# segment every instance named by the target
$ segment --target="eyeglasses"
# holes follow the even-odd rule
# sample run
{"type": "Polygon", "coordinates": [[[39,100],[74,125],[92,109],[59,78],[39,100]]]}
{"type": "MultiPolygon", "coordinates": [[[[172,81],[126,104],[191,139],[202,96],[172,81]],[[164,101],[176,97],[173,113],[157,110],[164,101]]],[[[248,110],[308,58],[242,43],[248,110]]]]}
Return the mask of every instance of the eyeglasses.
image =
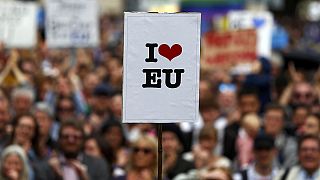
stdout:
{"type": "Polygon", "coordinates": [[[74,108],[72,107],[59,107],[58,110],[60,112],[73,112],[74,110],[74,108]]]}
{"type": "Polygon", "coordinates": [[[78,135],[74,134],[75,135],[67,134],[62,134],[60,137],[61,139],[66,140],[71,138],[77,140],[78,140],[82,139],[82,135],[78,135]]]}
{"type": "Polygon", "coordinates": [[[308,99],[312,97],[314,95],[310,92],[304,92],[306,93],[300,92],[296,92],[295,94],[294,92],[294,97],[298,99],[303,98],[301,97],[307,98],[308,98],[308,99]]]}
{"type": "Polygon", "coordinates": [[[134,153],[143,152],[145,154],[149,154],[153,151],[152,150],[151,148],[137,147],[134,147],[133,150],[134,153]]]}
{"type": "Polygon", "coordinates": [[[309,151],[313,153],[319,152],[320,149],[318,148],[313,148],[304,147],[300,148],[301,153],[302,152],[306,152],[309,151]]]}

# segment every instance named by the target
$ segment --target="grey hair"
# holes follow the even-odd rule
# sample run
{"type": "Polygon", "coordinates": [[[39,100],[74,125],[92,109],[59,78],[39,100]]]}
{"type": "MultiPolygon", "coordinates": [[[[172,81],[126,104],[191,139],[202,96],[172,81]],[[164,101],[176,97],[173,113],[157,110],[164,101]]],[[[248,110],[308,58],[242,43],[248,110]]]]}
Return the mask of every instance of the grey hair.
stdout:
{"type": "Polygon", "coordinates": [[[15,88],[11,94],[11,98],[14,99],[19,96],[21,96],[28,97],[33,103],[35,99],[35,95],[32,89],[27,87],[17,87],[19,88],[15,88]]]}
{"type": "Polygon", "coordinates": [[[44,102],[39,102],[35,104],[32,112],[33,114],[38,111],[46,113],[50,118],[53,118],[54,112],[53,114],[53,110],[48,103],[44,102]]]}
{"type": "MultiPolygon", "coordinates": [[[[21,174],[18,175],[20,175],[20,179],[25,180],[29,179],[28,178],[28,170],[27,159],[26,154],[22,147],[18,145],[11,145],[7,147],[3,150],[3,151],[1,155],[0,169],[2,170],[4,162],[8,156],[13,154],[17,155],[23,164],[23,170],[21,174]]],[[[2,175],[0,175],[0,179],[3,179],[2,175]]]]}

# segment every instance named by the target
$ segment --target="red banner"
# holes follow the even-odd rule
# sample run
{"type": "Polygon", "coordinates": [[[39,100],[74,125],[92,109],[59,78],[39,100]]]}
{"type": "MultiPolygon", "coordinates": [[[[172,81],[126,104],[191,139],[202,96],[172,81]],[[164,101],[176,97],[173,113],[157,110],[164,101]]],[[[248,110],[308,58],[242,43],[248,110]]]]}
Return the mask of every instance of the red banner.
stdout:
{"type": "Polygon", "coordinates": [[[209,32],[204,35],[202,39],[202,51],[201,64],[204,69],[211,68],[216,69],[219,68],[229,68],[235,65],[245,63],[251,63],[257,59],[257,55],[256,51],[257,47],[257,39],[255,30],[238,30],[240,31],[218,32],[209,32]]]}

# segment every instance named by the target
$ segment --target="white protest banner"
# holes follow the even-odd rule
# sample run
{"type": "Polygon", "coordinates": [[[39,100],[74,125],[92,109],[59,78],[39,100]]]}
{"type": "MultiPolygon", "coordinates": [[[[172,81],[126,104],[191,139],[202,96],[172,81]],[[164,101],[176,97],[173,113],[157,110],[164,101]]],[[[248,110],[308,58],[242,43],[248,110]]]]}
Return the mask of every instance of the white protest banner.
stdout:
{"type": "Polygon", "coordinates": [[[124,66],[123,89],[123,122],[130,123],[158,123],[181,122],[194,122],[198,117],[200,51],[200,29],[201,13],[179,13],[175,14],[165,13],[125,13],[124,40],[124,66]]]}
{"type": "Polygon", "coordinates": [[[97,46],[99,42],[98,15],[98,6],[96,0],[46,0],[46,38],[48,46],[52,48],[80,47],[90,47],[97,46]]]}
{"type": "Polygon", "coordinates": [[[257,54],[260,56],[267,57],[267,58],[271,56],[271,43],[272,35],[273,21],[273,17],[271,13],[267,11],[249,11],[243,10],[241,11],[230,11],[228,14],[229,27],[231,30],[244,29],[250,29],[255,28],[257,31],[257,54]]]}
{"type": "Polygon", "coordinates": [[[35,46],[37,38],[36,33],[36,29],[37,25],[36,22],[37,10],[37,6],[35,3],[31,3],[12,1],[0,1],[0,41],[4,42],[5,46],[11,48],[30,48],[35,46]]]}

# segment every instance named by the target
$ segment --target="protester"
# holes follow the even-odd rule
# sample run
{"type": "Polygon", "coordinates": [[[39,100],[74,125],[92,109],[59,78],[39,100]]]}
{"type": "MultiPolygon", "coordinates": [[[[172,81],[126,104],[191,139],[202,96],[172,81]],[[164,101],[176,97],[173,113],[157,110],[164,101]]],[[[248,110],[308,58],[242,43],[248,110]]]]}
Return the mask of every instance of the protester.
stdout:
{"type": "Polygon", "coordinates": [[[84,131],[80,121],[70,120],[62,123],[59,131],[59,138],[58,142],[59,146],[59,150],[57,154],[53,154],[50,159],[41,166],[37,167],[36,171],[37,179],[45,179],[47,180],[59,178],[66,179],[82,179],[86,180],[93,179],[101,180],[108,179],[111,177],[108,170],[108,166],[104,160],[100,158],[95,157],[88,155],[82,151],[84,143],[84,131]]]}
{"type": "Polygon", "coordinates": [[[130,160],[128,165],[128,169],[126,174],[122,176],[115,177],[114,179],[117,180],[142,180],[140,179],[148,180],[152,180],[156,178],[157,166],[157,142],[155,138],[149,135],[142,135],[134,142],[133,142],[131,147],[132,151],[130,156],[130,160]]]}
{"type": "Polygon", "coordinates": [[[9,134],[8,130],[10,121],[9,107],[9,102],[7,98],[3,95],[1,96],[0,97],[0,153],[1,153],[5,145],[9,143],[9,134]]]}
{"type": "Polygon", "coordinates": [[[20,146],[16,145],[12,145],[7,147],[6,147],[2,153],[1,152],[0,172],[0,179],[3,180],[7,180],[5,179],[12,180],[28,180],[29,178],[28,173],[27,158],[24,151],[20,146]]]}
{"type": "Polygon", "coordinates": [[[272,180],[274,179],[278,171],[278,167],[276,165],[274,160],[275,160],[276,151],[274,139],[272,136],[264,134],[259,134],[254,140],[254,144],[252,148],[253,149],[254,161],[250,163],[250,165],[245,169],[234,175],[233,178],[235,180],[253,180],[257,179],[272,180]]]}
{"type": "Polygon", "coordinates": [[[180,128],[175,124],[165,124],[163,125],[162,136],[162,140],[164,155],[163,169],[166,176],[170,179],[174,178],[177,174],[183,173],[188,171],[194,168],[193,162],[189,162],[183,159],[182,155],[183,149],[183,140],[184,142],[183,134],[180,128]]]}
{"type": "Polygon", "coordinates": [[[295,165],[297,161],[296,154],[297,156],[296,150],[297,144],[295,138],[290,136],[285,132],[284,127],[284,111],[283,107],[277,104],[269,104],[266,108],[264,118],[264,131],[265,133],[271,135],[274,139],[275,137],[275,142],[278,152],[277,159],[281,166],[285,168],[288,167],[295,165]]]}
{"type": "Polygon", "coordinates": [[[320,165],[319,161],[320,151],[320,144],[319,137],[317,136],[307,135],[300,138],[299,142],[298,147],[299,165],[288,168],[281,172],[279,172],[279,174],[276,180],[281,179],[285,180],[298,179],[319,179],[320,177],[320,165]]]}

